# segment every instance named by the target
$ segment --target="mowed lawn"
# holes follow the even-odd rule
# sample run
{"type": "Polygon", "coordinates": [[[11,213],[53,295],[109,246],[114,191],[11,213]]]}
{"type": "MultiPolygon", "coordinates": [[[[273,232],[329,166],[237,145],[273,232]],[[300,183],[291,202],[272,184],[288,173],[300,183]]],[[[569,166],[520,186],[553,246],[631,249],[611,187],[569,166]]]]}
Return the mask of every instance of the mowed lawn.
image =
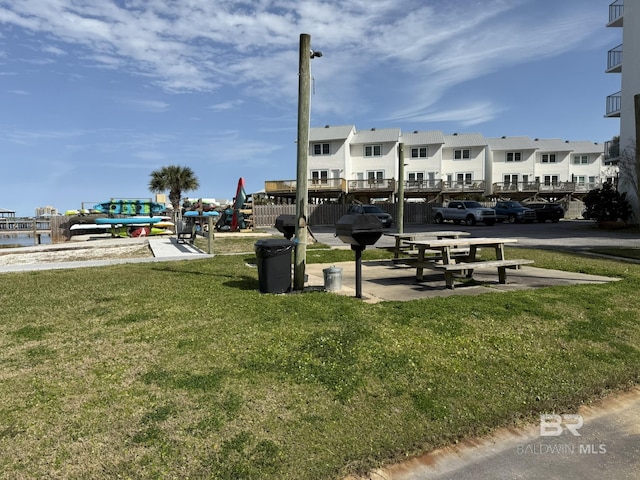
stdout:
{"type": "MultiPolygon", "coordinates": [[[[626,262],[519,248],[517,257],[534,259],[537,266],[616,276],[621,282],[480,295],[369,304],[354,298],[319,292],[272,295],[259,294],[255,258],[250,245],[227,240],[215,240],[216,257],[206,260],[142,264],[0,275],[0,478],[91,478],[332,479],[359,472],[499,427],[535,421],[539,413],[575,413],[577,407],[609,392],[637,384],[640,378],[640,266],[626,262]]],[[[352,252],[315,248],[308,251],[309,262],[331,262],[353,259],[352,252]]],[[[365,251],[365,258],[385,255],[373,249],[365,251]]]]}

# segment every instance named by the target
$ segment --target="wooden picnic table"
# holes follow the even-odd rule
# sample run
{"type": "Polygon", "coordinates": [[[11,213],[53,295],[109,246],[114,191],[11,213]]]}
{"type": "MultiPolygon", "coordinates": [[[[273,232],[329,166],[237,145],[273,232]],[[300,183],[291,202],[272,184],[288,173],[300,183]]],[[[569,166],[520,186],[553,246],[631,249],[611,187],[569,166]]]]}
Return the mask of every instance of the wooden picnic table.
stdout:
{"type": "Polygon", "coordinates": [[[385,233],[386,236],[390,236],[395,238],[395,247],[386,247],[394,253],[394,259],[398,259],[402,252],[411,247],[407,242],[415,241],[420,238],[428,238],[441,239],[450,238],[455,239],[464,236],[470,236],[471,234],[465,231],[450,231],[417,232],[409,233],[385,233]],[[403,245],[404,242],[407,245],[403,245]]]}
{"type": "Polygon", "coordinates": [[[468,278],[472,277],[473,269],[488,267],[498,268],[499,283],[506,283],[506,268],[517,268],[522,265],[534,262],[529,260],[519,259],[505,259],[504,245],[516,243],[518,239],[510,238],[469,237],[471,238],[443,239],[422,239],[406,240],[405,242],[418,250],[418,257],[416,263],[416,279],[422,282],[424,268],[428,268],[444,270],[447,288],[453,288],[453,272],[465,272],[468,278]],[[494,247],[496,260],[492,261],[477,261],[477,252],[479,247],[494,247]],[[454,254],[467,247],[469,252],[464,254],[464,261],[455,261],[454,254]],[[441,255],[429,259],[424,255],[429,251],[437,252],[441,255]],[[442,262],[436,264],[436,259],[442,262]]]}

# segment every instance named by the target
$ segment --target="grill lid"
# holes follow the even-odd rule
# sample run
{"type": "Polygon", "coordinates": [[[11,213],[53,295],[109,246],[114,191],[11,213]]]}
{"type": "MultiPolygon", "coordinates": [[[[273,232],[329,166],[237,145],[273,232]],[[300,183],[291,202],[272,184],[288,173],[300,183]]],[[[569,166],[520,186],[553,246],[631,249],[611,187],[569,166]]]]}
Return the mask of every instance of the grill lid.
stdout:
{"type": "Polygon", "coordinates": [[[336,230],[335,235],[345,243],[355,246],[365,246],[375,244],[382,234],[383,230],[382,224],[376,216],[371,214],[347,214],[339,219],[335,226],[336,230]]]}

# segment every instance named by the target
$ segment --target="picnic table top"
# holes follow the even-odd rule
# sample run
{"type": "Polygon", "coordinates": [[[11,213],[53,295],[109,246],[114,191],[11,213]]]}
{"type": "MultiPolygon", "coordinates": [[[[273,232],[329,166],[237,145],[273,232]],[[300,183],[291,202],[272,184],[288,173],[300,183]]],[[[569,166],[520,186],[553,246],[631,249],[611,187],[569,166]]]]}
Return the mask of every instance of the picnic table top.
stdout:
{"type": "Polygon", "coordinates": [[[470,236],[471,234],[470,232],[462,231],[456,231],[451,230],[447,231],[420,232],[408,233],[386,233],[383,235],[404,239],[409,239],[422,237],[426,238],[437,237],[451,237],[470,236]]]}
{"type": "Polygon", "coordinates": [[[414,245],[417,247],[424,247],[428,248],[433,247],[452,247],[467,246],[490,245],[500,245],[508,243],[517,243],[517,238],[502,238],[480,237],[468,237],[470,238],[456,239],[452,238],[442,239],[419,239],[406,241],[409,244],[414,245]]]}

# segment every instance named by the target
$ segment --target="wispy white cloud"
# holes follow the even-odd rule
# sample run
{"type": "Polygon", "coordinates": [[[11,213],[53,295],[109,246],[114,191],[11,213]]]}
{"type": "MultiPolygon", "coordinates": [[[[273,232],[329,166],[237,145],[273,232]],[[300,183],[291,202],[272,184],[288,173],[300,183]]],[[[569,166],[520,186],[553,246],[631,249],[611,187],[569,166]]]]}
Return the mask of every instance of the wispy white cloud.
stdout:
{"type": "MultiPolygon", "coordinates": [[[[389,85],[389,95],[394,97],[396,112],[385,114],[386,118],[411,120],[430,117],[433,105],[452,87],[506,67],[561,54],[595,40],[602,23],[602,13],[581,1],[546,2],[544,8],[536,8],[534,0],[496,0],[453,2],[435,0],[417,5],[410,0],[261,0],[253,2],[194,0],[187,2],[171,2],[167,0],[79,2],[71,0],[31,0],[27,2],[0,2],[0,22],[47,36],[48,46],[41,51],[51,55],[46,62],[72,55],[98,67],[132,72],[148,79],[169,92],[214,91],[222,86],[240,87],[240,93],[272,105],[294,104],[297,94],[298,38],[300,31],[312,34],[313,46],[323,51],[326,56],[313,62],[313,73],[318,85],[313,102],[315,111],[326,114],[347,114],[355,108],[362,112],[373,110],[381,98],[370,98],[366,85],[370,80],[389,85]]],[[[240,105],[238,98],[214,104],[211,108],[219,111],[240,105]]]]}
{"type": "Polygon", "coordinates": [[[238,107],[245,102],[242,100],[231,100],[229,101],[223,102],[211,105],[209,108],[214,111],[219,112],[224,111],[231,110],[238,107]]]}
{"type": "Polygon", "coordinates": [[[455,122],[463,126],[473,126],[491,120],[503,111],[503,109],[495,106],[490,102],[480,102],[458,108],[445,108],[441,110],[433,109],[412,117],[412,121],[417,122],[455,122]]]}
{"type": "Polygon", "coordinates": [[[10,90],[7,92],[15,95],[24,96],[29,95],[29,93],[28,91],[16,89],[17,90],[10,90]]]}
{"type": "Polygon", "coordinates": [[[163,112],[168,110],[170,106],[167,102],[157,100],[145,99],[130,99],[124,99],[123,102],[129,105],[138,110],[150,112],[163,112]]]}

